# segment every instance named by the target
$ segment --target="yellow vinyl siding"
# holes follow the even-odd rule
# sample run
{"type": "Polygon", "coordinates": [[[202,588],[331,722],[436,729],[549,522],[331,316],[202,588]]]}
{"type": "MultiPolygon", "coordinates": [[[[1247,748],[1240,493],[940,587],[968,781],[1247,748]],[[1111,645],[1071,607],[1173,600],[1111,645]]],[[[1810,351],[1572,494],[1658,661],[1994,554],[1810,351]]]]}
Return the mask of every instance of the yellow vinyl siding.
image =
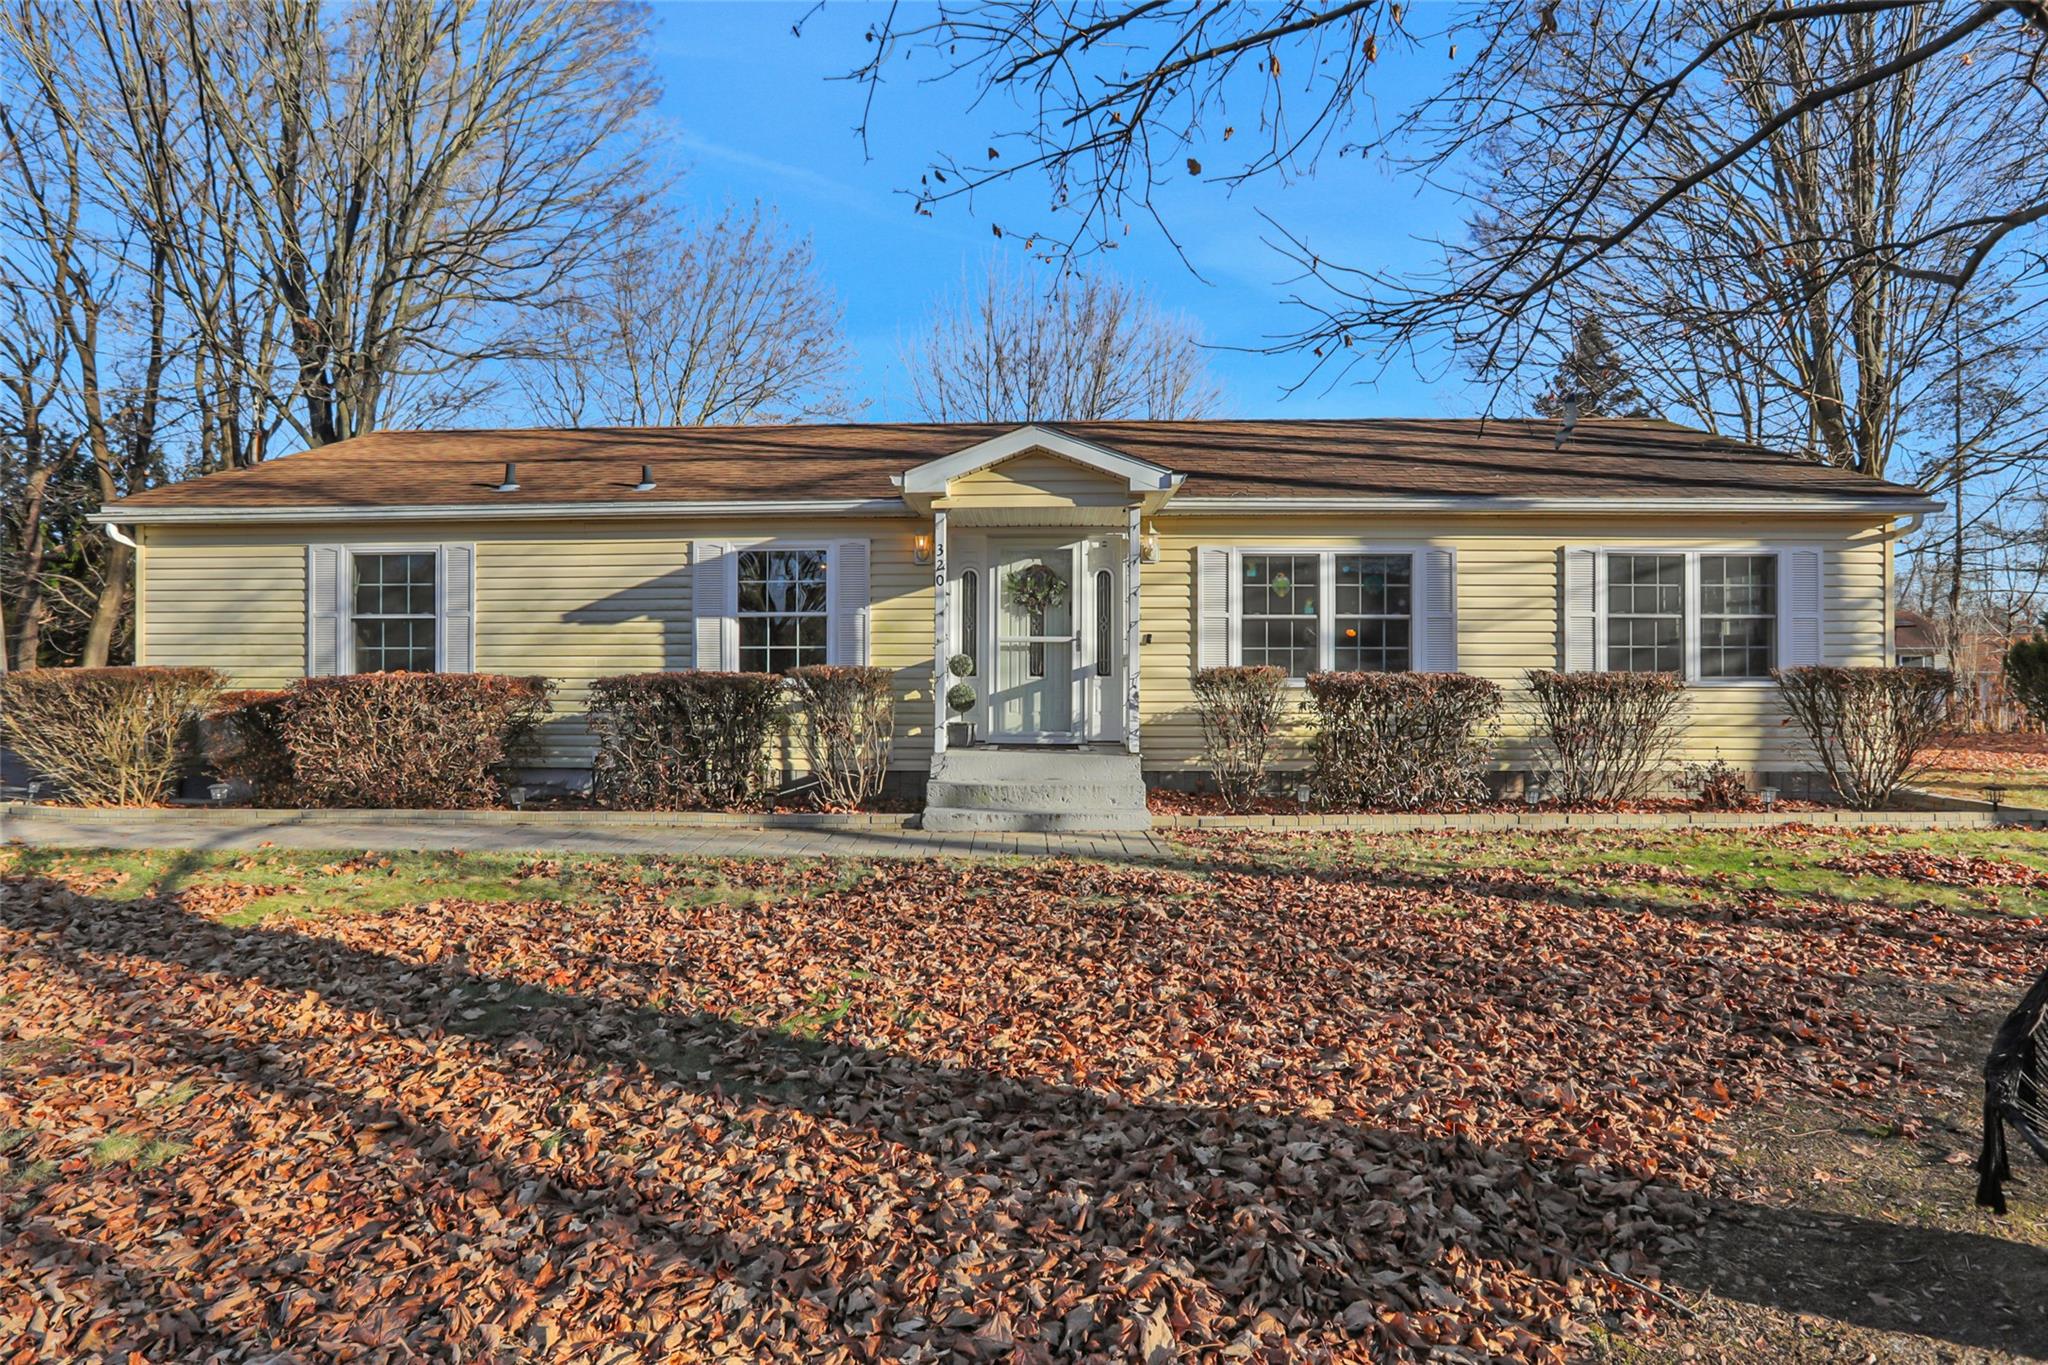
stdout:
{"type": "MultiPolygon", "coordinates": [[[[1323,549],[1372,544],[1445,546],[1456,550],[1459,671],[1493,679],[1507,692],[1499,763],[1510,768],[1528,766],[1532,758],[1524,672],[1558,665],[1558,561],[1561,548],[1743,549],[1815,544],[1823,550],[1825,656],[1829,663],[1875,665],[1885,663],[1889,559],[1878,528],[1839,519],[1676,518],[1596,519],[1481,518],[1389,519],[1159,516],[1160,560],[1143,568],[1143,629],[1151,639],[1144,652],[1142,749],[1148,769],[1199,765],[1202,739],[1193,706],[1195,556],[1198,546],[1323,549]]],[[[1769,683],[1691,687],[1681,762],[1722,757],[1734,765],[1792,765],[1798,761],[1769,683]]],[[[1300,762],[1300,749],[1291,746],[1283,761],[1300,762]]]]}
{"type": "Polygon", "coordinates": [[[465,542],[476,545],[475,667],[482,672],[545,675],[556,682],[555,714],[543,730],[543,766],[587,766],[592,744],[579,718],[593,678],[693,666],[690,546],[694,540],[870,540],[870,661],[897,672],[899,703],[895,766],[921,770],[929,756],[932,590],[929,566],[914,564],[911,541],[918,523],[903,520],[819,518],[762,523],[683,521],[613,522],[597,521],[283,525],[245,528],[145,527],[143,647],[154,664],[203,664],[221,668],[243,686],[279,686],[305,674],[305,548],[308,543],[396,546],[465,542]]]}
{"type": "Polygon", "coordinates": [[[144,548],[138,559],[137,659],[155,666],[203,665],[221,669],[243,688],[281,687],[304,674],[306,540],[289,533],[144,527],[137,534],[144,548]]]}
{"type": "MultiPolygon", "coordinates": [[[[261,527],[141,527],[139,656],[154,664],[212,664],[247,686],[280,686],[305,672],[305,544],[401,545],[464,542],[476,544],[476,667],[482,671],[545,675],[558,682],[557,713],[544,736],[546,766],[587,765],[591,745],[578,717],[592,678],[692,665],[690,542],[867,538],[870,545],[870,661],[897,673],[898,719],[893,767],[916,772],[928,764],[931,725],[932,593],[930,566],[914,563],[912,540],[930,521],[902,516],[735,521],[670,520],[280,525],[261,527]]],[[[1159,559],[1142,567],[1142,749],[1148,770],[1199,765],[1201,742],[1190,688],[1195,662],[1194,554],[1197,546],[1295,547],[1434,544],[1456,548],[1459,667],[1499,682],[1510,692],[1502,765],[1524,767],[1531,761],[1520,679],[1527,668],[1556,666],[1558,553],[1565,545],[1735,549],[1799,543],[1823,547],[1826,653],[1829,663],[1882,664],[1888,653],[1889,550],[1877,527],[1844,519],[1654,518],[1173,516],[1158,516],[1159,559]]],[[[1693,688],[1685,757],[1777,766],[1795,761],[1769,686],[1693,688]]],[[[1092,498],[1115,486],[1098,475],[1053,458],[1027,456],[955,483],[955,495],[1092,498]]]]}
{"type": "Polygon", "coordinates": [[[1000,464],[950,481],[944,505],[961,510],[1040,508],[1044,509],[1124,507],[1130,498],[1126,482],[1052,455],[1033,452],[1014,457],[1000,464]]]}

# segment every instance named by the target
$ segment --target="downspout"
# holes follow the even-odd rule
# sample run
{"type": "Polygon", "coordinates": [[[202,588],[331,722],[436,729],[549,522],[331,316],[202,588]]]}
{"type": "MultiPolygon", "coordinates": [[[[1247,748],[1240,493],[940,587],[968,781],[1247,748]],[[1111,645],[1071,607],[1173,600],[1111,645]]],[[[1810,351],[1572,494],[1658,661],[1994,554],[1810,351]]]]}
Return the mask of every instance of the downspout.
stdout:
{"type": "Polygon", "coordinates": [[[1884,659],[1887,667],[1896,667],[1896,616],[1897,606],[1893,593],[1893,581],[1895,577],[1895,544],[1923,526],[1927,514],[1924,510],[1907,514],[1904,525],[1897,524],[1896,520],[1881,533],[1886,559],[1887,589],[1884,616],[1884,659]]]}
{"type": "Polygon", "coordinates": [[[103,528],[110,539],[133,550],[132,560],[134,577],[129,587],[130,598],[136,614],[134,650],[136,655],[135,662],[140,663],[141,637],[141,592],[142,560],[141,546],[115,523],[103,523],[103,528]]]}

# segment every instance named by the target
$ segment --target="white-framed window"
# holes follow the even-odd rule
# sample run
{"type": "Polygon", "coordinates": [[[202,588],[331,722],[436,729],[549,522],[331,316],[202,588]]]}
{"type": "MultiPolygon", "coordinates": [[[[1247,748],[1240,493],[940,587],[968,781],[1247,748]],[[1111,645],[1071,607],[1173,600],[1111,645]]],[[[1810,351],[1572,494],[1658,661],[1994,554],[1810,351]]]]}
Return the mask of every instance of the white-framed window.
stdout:
{"type": "Polygon", "coordinates": [[[831,607],[828,591],[828,552],[822,547],[740,548],[735,557],[739,668],[743,672],[781,673],[797,667],[828,663],[831,607]]]}
{"type": "Polygon", "coordinates": [[[1659,550],[1613,549],[1601,552],[1597,594],[1600,634],[1597,666],[1606,671],[1672,671],[1695,683],[1767,683],[1781,655],[1780,550],[1659,550]]]}
{"type": "Polygon", "coordinates": [[[1336,670],[1403,672],[1411,670],[1414,605],[1414,558],[1408,554],[1339,554],[1335,556],[1333,640],[1336,670]]]}
{"type": "Polygon", "coordinates": [[[1607,624],[1605,666],[1606,671],[1684,672],[1685,643],[1686,558],[1681,554],[1644,554],[1612,553],[1607,556],[1605,602],[1607,624]]]}
{"type": "Polygon", "coordinates": [[[1322,590],[1323,553],[1246,552],[1240,555],[1236,595],[1240,663],[1246,667],[1275,666],[1296,679],[1322,668],[1322,648],[1326,641],[1319,628],[1325,599],[1322,590]]]}
{"type": "Polygon", "coordinates": [[[347,628],[350,667],[353,672],[433,672],[439,667],[441,626],[439,609],[440,555],[431,548],[353,549],[348,554],[347,628]]]}
{"type": "Polygon", "coordinates": [[[1700,630],[1699,673],[1704,678],[1767,678],[1776,663],[1778,608],[1778,559],[1775,554],[1702,554],[1699,559],[1700,630]]]}
{"type": "Polygon", "coordinates": [[[1297,680],[1317,671],[1409,671],[1414,665],[1415,613],[1415,555],[1407,551],[1248,549],[1236,553],[1231,598],[1237,663],[1246,666],[1273,665],[1297,680]]]}

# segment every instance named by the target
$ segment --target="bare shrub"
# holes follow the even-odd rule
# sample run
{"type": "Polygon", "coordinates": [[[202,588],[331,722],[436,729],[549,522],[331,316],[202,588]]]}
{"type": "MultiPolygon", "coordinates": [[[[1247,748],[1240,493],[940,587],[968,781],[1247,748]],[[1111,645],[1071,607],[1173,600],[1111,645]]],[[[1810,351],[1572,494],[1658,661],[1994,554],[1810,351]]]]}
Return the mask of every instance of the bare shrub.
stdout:
{"type": "Polygon", "coordinates": [[[84,805],[152,805],[162,802],[187,761],[186,726],[221,691],[222,675],[209,668],[130,667],[85,669],[35,669],[0,675],[0,736],[31,767],[58,781],[65,798],[84,805]]]}
{"type": "Polygon", "coordinates": [[[1204,668],[1195,673],[1193,688],[1204,737],[1204,757],[1227,809],[1247,809],[1264,789],[1271,745],[1279,726],[1283,707],[1285,672],[1275,666],[1204,668]]]}
{"type": "Polygon", "coordinates": [[[1954,680],[1949,671],[1926,668],[1838,667],[1805,667],[1773,670],[1782,701],[1840,799],[1856,809],[1874,809],[1888,802],[1899,785],[1916,771],[1918,756],[1947,725],[1954,680]]]}
{"type": "Polygon", "coordinates": [[[1341,808],[1365,807],[1406,810],[1479,801],[1488,795],[1484,776],[1491,755],[1501,703],[1500,688],[1489,680],[1458,673],[1398,673],[1346,672],[1311,674],[1307,681],[1315,728],[1310,744],[1313,761],[1309,785],[1318,805],[1341,808]]]}
{"type": "Polygon", "coordinates": [[[548,708],[552,684],[540,677],[395,672],[311,678],[295,683],[282,707],[282,732],[292,760],[292,799],[306,806],[418,809],[490,807],[501,803],[505,770],[548,708]]]}
{"type": "Polygon", "coordinates": [[[804,718],[798,732],[812,777],[817,781],[823,804],[836,809],[858,809],[879,795],[886,777],[893,730],[893,674],[884,668],[840,665],[818,665],[794,669],[787,675],[804,718]]]}
{"type": "Polygon", "coordinates": [[[1539,713],[1539,734],[1553,753],[1549,795],[1568,802],[1632,800],[1643,796],[1667,761],[1684,708],[1684,681],[1675,673],[1566,673],[1532,669],[1526,676],[1539,713]]]}
{"type": "Polygon", "coordinates": [[[1752,809],[1757,803],[1742,773],[1717,756],[1710,763],[1688,763],[1681,772],[1680,785],[1694,794],[1695,801],[1701,809],[1712,811],[1740,811],[1752,809]]]}
{"type": "Polygon", "coordinates": [[[782,678],[771,674],[676,671],[606,677],[592,683],[587,720],[598,742],[592,773],[594,797],[606,805],[637,809],[725,808],[759,803],[767,788],[766,742],[784,720],[782,678]]]}

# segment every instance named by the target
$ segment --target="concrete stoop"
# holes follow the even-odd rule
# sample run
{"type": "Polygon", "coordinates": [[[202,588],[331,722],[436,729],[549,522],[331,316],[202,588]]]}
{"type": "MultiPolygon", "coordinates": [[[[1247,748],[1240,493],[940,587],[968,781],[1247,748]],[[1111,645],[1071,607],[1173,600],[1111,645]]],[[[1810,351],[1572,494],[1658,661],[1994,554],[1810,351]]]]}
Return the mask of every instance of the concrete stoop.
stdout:
{"type": "Polygon", "coordinates": [[[931,831],[1064,832],[1146,831],[1152,827],[1139,757],[1116,748],[952,748],[935,760],[921,825],[931,831]]]}

